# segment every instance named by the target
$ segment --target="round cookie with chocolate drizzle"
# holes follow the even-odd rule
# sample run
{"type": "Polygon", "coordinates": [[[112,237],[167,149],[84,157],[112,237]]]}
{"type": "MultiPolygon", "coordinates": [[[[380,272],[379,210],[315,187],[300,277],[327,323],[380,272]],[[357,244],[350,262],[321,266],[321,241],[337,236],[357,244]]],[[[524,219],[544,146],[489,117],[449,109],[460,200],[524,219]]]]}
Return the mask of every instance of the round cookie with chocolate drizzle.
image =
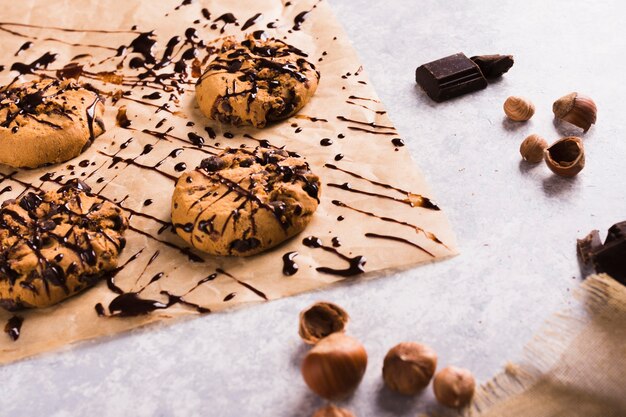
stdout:
{"type": "Polygon", "coordinates": [[[0,306],[10,310],[48,307],[93,285],[106,273],[116,269],[119,255],[125,244],[124,234],[129,222],[119,207],[90,193],[89,187],[78,180],[73,180],[56,191],[35,193],[29,192],[18,199],[6,201],[0,209],[0,306]]]}
{"type": "Polygon", "coordinates": [[[316,91],[320,76],[314,65],[306,60],[307,55],[297,48],[277,39],[266,39],[261,30],[248,36],[243,42],[239,43],[229,40],[224,43],[220,52],[197,81],[196,88],[196,97],[202,112],[211,119],[235,125],[251,125],[261,129],[268,123],[288,118],[299,111],[306,104],[316,91]]]}
{"type": "Polygon", "coordinates": [[[0,88],[0,163],[15,167],[35,168],[43,165],[64,162],[77,156],[87,148],[96,137],[103,133],[105,129],[102,119],[104,106],[98,95],[69,80],[44,79],[0,88]]]}
{"type": "Polygon", "coordinates": [[[193,247],[214,255],[250,256],[275,246],[302,231],[310,221],[318,206],[321,186],[319,177],[311,172],[307,163],[301,158],[282,149],[257,148],[252,150],[239,148],[227,150],[219,155],[207,158],[193,171],[183,174],[177,181],[172,201],[172,221],[177,233],[193,247]]]}

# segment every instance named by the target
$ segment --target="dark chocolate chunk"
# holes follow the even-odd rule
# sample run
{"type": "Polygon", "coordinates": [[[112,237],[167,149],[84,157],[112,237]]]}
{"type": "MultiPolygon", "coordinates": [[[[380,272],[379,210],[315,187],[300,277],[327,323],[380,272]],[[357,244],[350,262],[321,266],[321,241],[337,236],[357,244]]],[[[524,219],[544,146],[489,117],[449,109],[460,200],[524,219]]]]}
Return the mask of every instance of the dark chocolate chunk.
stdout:
{"type": "Polygon", "coordinates": [[[469,58],[475,63],[476,63],[486,78],[496,78],[501,76],[509,70],[513,66],[514,62],[513,56],[509,55],[483,55],[481,56],[476,56],[469,58]]]}
{"type": "Polygon", "coordinates": [[[578,251],[583,263],[590,260],[597,273],[606,273],[624,285],[626,285],[626,220],[612,226],[609,230],[604,244],[601,244],[597,231],[593,231],[586,237],[578,241],[578,251]]]}
{"type": "Polygon", "coordinates": [[[594,252],[602,246],[602,243],[599,234],[599,230],[593,230],[586,236],[582,239],[577,239],[577,253],[583,266],[588,267],[591,265],[594,252]]]}
{"type": "Polygon", "coordinates": [[[476,64],[462,53],[458,53],[423,65],[417,68],[416,73],[416,81],[432,100],[440,102],[468,93],[480,90],[487,87],[487,82],[480,69],[476,64]]]}

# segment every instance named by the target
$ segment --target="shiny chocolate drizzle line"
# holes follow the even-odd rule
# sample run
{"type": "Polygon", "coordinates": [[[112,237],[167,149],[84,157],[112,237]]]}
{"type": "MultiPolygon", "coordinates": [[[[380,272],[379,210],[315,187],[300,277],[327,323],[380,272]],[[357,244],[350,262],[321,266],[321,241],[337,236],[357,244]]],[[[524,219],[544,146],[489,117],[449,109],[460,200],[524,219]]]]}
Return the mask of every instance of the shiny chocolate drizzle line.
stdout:
{"type": "MultiPolygon", "coordinates": [[[[331,169],[340,171],[355,178],[366,181],[372,184],[383,188],[397,191],[407,196],[407,198],[397,201],[407,202],[409,205],[437,211],[441,209],[428,198],[391,185],[367,178],[359,174],[337,166],[333,164],[326,163],[324,167],[331,169]]],[[[365,193],[347,186],[341,185],[342,186],[328,185],[354,192],[365,193]]],[[[384,198],[381,194],[376,196],[384,198]]]]}
{"type": "Polygon", "coordinates": [[[291,251],[293,252],[288,252],[284,254],[282,258],[283,262],[283,274],[289,276],[293,275],[297,273],[299,269],[299,267],[293,259],[299,254],[295,251],[291,251]]]}
{"type": "Polygon", "coordinates": [[[4,330],[12,341],[17,341],[21,334],[21,329],[24,319],[23,317],[17,316],[12,316],[5,325],[4,330]]]}
{"type": "Polygon", "coordinates": [[[432,257],[436,256],[430,252],[419,245],[406,239],[400,237],[389,235],[380,234],[374,233],[365,233],[365,237],[372,238],[381,239],[404,243],[408,245],[412,246],[424,252],[432,257]]]}
{"type": "Polygon", "coordinates": [[[307,247],[312,248],[320,248],[335,255],[345,261],[349,264],[348,268],[342,269],[337,269],[323,266],[321,267],[317,267],[316,270],[321,273],[346,277],[354,276],[365,272],[364,267],[367,259],[363,256],[359,255],[351,258],[341,253],[333,247],[324,245],[320,239],[314,236],[310,236],[303,239],[302,244],[307,247]]]}
{"type": "Polygon", "coordinates": [[[264,293],[251,285],[245,282],[240,280],[231,274],[227,272],[220,268],[217,268],[216,271],[218,273],[223,274],[234,280],[235,282],[251,291],[258,296],[263,299],[267,301],[269,299],[268,298],[265,293],[264,293]]]}
{"type": "Polygon", "coordinates": [[[449,249],[445,244],[436,237],[436,235],[431,232],[429,232],[418,226],[404,221],[384,216],[377,215],[377,214],[356,208],[349,205],[338,200],[332,200],[332,204],[336,206],[346,208],[359,213],[363,214],[367,216],[376,218],[386,222],[390,222],[413,229],[417,233],[422,233],[427,238],[432,241],[441,245],[449,249]]]}
{"type": "MultiPolygon", "coordinates": [[[[99,316],[116,317],[130,317],[148,314],[156,310],[162,310],[178,304],[193,308],[200,313],[209,313],[211,309],[189,301],[184,298],[203,284],[213,280],[217,277],[217,273],[213,273],[198,281],[189,289],[182,294],[177,295],[164,290],[159,293],[167,298],[164,300],[158,300],[143,298],[139,297],[141,293],[152,284],[158,281],[165,276],[165,272],[158,272],[144,285],[135,291],[124,291],[115,283],[114,279],[115,275],[129,263],[138,258],[141,253],[141,251],[132,257],[122,266],[108,276],[107,281],[109,289],[118,295],[108,305],[109,315],[107,316],[104,308],[100,302],[94,307],[99,316]]],[[[157,250],[152,255],[144,267],[137,281],[143,276],[148,266],[152,264],[161,253],[157,250]]]]}
{"type": "MultiPolygon", "coordinates": [[[[87,185],[79,180],[74,180],[58,189],[57,193],[65,199],[60,204],[47,200],[43,191],[23,195],[18,202],[19,206],[28,213],[28,219],[6,206],[0,209],[0,228],[7,231],[9,235],[17,238],[12,247],[4,248],[0,253],[0,279],[9,281],[10,286],[15,285],[20,277],[19,273],[13,269],[9,260],[10,251],[19,245],[24,244],[30,249],[37,259],[36,273],[31,274],[20,281],[20,286],[37,293],[37,289],[32,283],[36,280],[41,280],[48,296],[50,285],[61,287],[67,295],[78,290],[70,290],[66,283],[67,275],[78,269],[78,264],[72,263],[65,269],[59,265],[60,259],[47,259],[40,250],[46,246],[46,241],[56,241],[60,247],[76,254],[81,265],[96,266],[97,255],[94,249],[88,232],[94,233],[112,243],[118,253],[124,248],[126,240],[122,237],[116,238],[110,236],[90,215],[101,210],[104,201],[96,202],[83,213],[75,212],[69,208],[70,202],[82,207],[81,193],[94,197],[87,185]],[[53,233],[57,226],[54,218],[59,214],[67,216],[71,227],[63,236],[53,233]],[[23,231],[12,226],[8,219],[28,229],[30,236],[25,236],[23,231]],[[43,216],[37,211],[44,202],[49,207],[43,216]],[[77,226],[85,228],[85,232],[78,234],[77,226]]],[[[124,228],[124,221],[119,215],[109,218],[113,223],[112,230],[122,232],[124,228]]],[[[84,276],[80,279],[88,286],[99,279],[104,272],[91,276],[84,276]]],[[[0,300],[5,308],[16,309],[24,306],[9,300],[0,300]]]]}

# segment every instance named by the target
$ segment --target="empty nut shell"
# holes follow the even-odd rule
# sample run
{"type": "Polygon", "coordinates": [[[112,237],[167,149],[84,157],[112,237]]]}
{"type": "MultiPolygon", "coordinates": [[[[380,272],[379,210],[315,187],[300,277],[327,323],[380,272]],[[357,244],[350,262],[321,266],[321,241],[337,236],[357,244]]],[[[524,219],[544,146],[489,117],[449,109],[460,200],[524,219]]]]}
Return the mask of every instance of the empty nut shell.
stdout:
{"type": "Polygon", "coordinates": [[[383,371],[383,378],[387,386],[391,389],[405,395],[415,395],[425,388],[429,383],[433,376],[436,369],[437,358],[436,352],[431,348],[422,344],[411,342],[405,342],[397,345],[389,350],[384,360],[383,371]]]}
{"type": "Polygon", "coordinates": [[[437,400],[442,404],[449,407],[458,408],[465,406],[470,402],[473,396],[475,388],[475,381],[471,372],[466,369],[449,366],[436,374],[433,384],[434,393],[437,400]]]}
{"type": "Polygon", "coordinates": [[[303,361],[301,369],[304,380],[311,390],[322,397],[330,400],[342,398],[353,392],[360,382],[365,372],[367,364],[367,354],[362,344],[357,340],[342,333],[334,333],[321,340],[308,352],[303,361]]]}
{"type": "Polygon", "coordinates": [[[566,121],[581,128],[586,132],[588,131],[592,124],[595,124],[597,116],[597,108],[595,103],[590,97],[574,92],[573,92],[555,101],[553,105],[553,111],[556,118],[566,121]]]}
{"type": "Polygon", "coordinates": [[[323,338],[333,333],[339,332],[343,332],[349,320],[349,316],[347,312],[337,305],[329,302],[317,302],[300,313],[299,334],[304,341],[309,344],[314,344],[323,338]]]}
{"type": "Polygon", "coordinates": [[[578,174],[585,166],[585,158],[582,140],[578,137],[571,136],[563,138],[557,141],[544,151],[544,157],[547,165],[555,174],[566,177],[572,177],[578,174]]]}
{"type": "Polygon", "coordinates": [[[548,146],[547,142],[543,138],[535,134],[533,134],[524,139],[520,146],[520,152],[524,160],[531,163],[537,163],[544,159],[544,151],[548,146]]]}
{"type": "Polygon", "coordinates": [[[507,117],[514,121],[526,121],[530,119],[534,114],[535,110],[535,106],[528,100],[524,98],[516,96],[511,96],[506,99],[503,106],[504,110],[507,117]]]}
{"type": "Polygon", "coordinates": [[[355,417],[353,413],[348,410],[331,405],[326,406],[319,409],[314,413],[312,417],[355,417]]]}

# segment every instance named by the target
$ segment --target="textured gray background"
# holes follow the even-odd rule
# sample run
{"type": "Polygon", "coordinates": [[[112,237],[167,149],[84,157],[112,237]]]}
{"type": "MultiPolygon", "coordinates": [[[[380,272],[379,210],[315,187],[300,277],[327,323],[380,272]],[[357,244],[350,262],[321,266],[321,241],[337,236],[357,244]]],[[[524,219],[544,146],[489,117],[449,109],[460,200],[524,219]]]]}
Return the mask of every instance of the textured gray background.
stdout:
{"type": "Polygon", "coordinates": [[[420,398],[399,397],[383,389],[380,371],[386,349],[403,340],[416,340],[432,345],[439,353],[440,365],[453,364],[471,368],[479,381],[486,381],[510,359],[520,358],[522,347],[550,314],[568,305],[571,290],[581,281],[575,254],[575,240],[594,228],[604,230],[615,222],[626,219],[626,137],[624,123],[626,28],[623,24],[626,8],[621,1],[559,1],[477,0],[473,1],[331,0],[331,5],[345,27],[391,117],[429,181],[458,234],[461,255],[450,260],[399,273],[374,281],[351,284],[227,313],[206,316],[166,327],[160,325],[106,340],[101,340],[1,368],[0,416],[124,416],[308,416],[323,402],[308,390],[300,377],[299,364],[306,349],[297,336],[297,312],[318,299],[334,301],[345,307],[353,317],[348,331],[364,343],[371,357],[365,379],[353,397],[343,403],[359,416],[410,416],[435,407],[430,387],[420,398]],[[592,95],[599,107],[598,123],[585,137],[587,168],[572,181],[553,176],[544,165],[530,166],[519,161],[518,145],[526,135],[537,132],[552,142],[564,132],[552,123],[551,102],[560,96],[576,90],[592,95]],[[515,66],[501,81],[478,93],[438,105],[430,101],[414,84],[413,75],[417,65],[460,51],[468,54],[510,53],[516,56],[515,66]],[[502,103],[509,94],[531,97],[538,110],[528,124],[509,123],[503,118],[502,103]]]}

